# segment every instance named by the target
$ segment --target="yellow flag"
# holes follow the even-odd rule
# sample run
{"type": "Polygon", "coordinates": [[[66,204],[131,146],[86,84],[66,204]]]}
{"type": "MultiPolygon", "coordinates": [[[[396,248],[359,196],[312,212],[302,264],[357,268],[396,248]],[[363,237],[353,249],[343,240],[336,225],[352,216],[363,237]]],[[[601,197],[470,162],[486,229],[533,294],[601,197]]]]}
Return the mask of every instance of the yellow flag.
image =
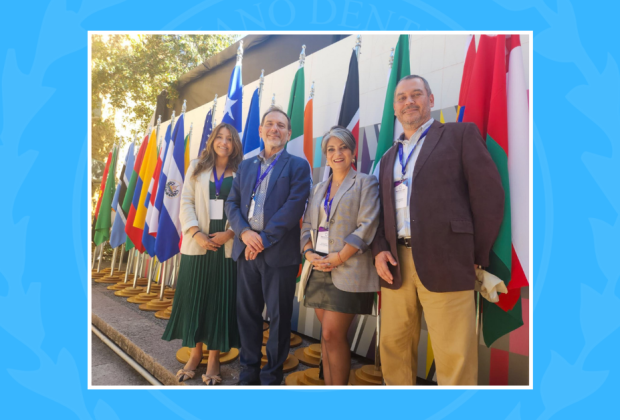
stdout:
{"type": "Polygon", "coordinates": [[[153,175],[157,164],[157,147],[156,130],[153,128],[149,141],[139,175],[143,182],[142,188],[133,226],[140,229],[144,229],[145,220],[147,211],[147,207],[145,205],[146,198],[150,188],[151,188],[153,175]]]}

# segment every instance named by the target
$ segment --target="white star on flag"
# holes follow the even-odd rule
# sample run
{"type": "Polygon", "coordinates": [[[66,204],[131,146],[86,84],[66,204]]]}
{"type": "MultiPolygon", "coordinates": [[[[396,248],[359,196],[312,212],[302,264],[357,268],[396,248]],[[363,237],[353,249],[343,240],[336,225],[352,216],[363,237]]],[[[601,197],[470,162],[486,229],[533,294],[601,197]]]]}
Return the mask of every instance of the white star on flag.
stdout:
{"type": "Polygon", "coordinates": [[[225,106],[224,115],[228,114],[233,121],[234,119],[234,117],[232,113],[232,107],[237,101],[238,100],[233,100],[229,98],[228,97],[225,106]]]}

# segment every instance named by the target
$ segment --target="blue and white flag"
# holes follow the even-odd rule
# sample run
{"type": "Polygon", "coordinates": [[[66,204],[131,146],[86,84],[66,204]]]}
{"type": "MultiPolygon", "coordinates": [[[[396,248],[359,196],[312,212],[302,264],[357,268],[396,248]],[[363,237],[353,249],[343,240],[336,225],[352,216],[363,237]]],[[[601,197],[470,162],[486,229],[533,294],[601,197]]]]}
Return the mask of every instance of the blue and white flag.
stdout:
{"type": "Polygon", "coordinates": [[[124,164],[121,172],[120,177],[111,207],[116,211],[115,219],[112,228],[110,239],[110,244],[113,249],[122,244],[126,241],[125,225],[126,223],[126,216],[123,211],[122,206],[133,170],[135,158],[134,151],[134,143],[132,142],[128,150],[124,164]]]}
{"type": "Polygon", "coordinates": [[[146,198],[147,211],[143,233],[142,242],[146,250],[152,258],[155,254],[155,239],[156,239],[161,208],[161,201],[158,205],[157,199],[161,190],[158,186],[165,185],[165,178],[162,184],[164,161],[168,151],[171,137],[171,124],[169,124],[165,134],[164,143],[160,147],[157,164],[149,188],[146,198]]]}
{"type": "Polygon", "coordinates": [[[202,136],[199,149],[198,156],[198,158],[206,146],[207,141],[212,131],[212,110],[209,110],[207,114],[206,119],[204,125],[202,136]]]}
{"type": "Polygon", "coordinates": [[[169,149],[172,149],[172,155],[167,157],[164,169],[166,180],[165,185],[160,186],[164,189],[163,204],[161,210],[161,215],[159,221],[159,227],[155,247],[156,254],[159,261],[163,262],[180,252],[179,245],[181,234],[180,212],[181,194],[183,188],[185,171],[185,154],[184,115],[182,114],[177,121],[173,132],[171,145],[169,149]]]}
{"type": "Polygon", "coordinates": [[[260,116],[259,105],[259,89],[257,88],[253,94],[243,134],[243,140],[242,140],[244,159],[250,158],[256,156],[264,147],[262,144],[262,140],[259,135],[260,116]]]}
{"type": "Polygon", "coordinates": [[[231,75],[229,86],[228,94],[225,106],[222,122],[227,123],[235,127],[240,135],[242,132],[242,71],[241,62],[238,61],[231,75]]]}

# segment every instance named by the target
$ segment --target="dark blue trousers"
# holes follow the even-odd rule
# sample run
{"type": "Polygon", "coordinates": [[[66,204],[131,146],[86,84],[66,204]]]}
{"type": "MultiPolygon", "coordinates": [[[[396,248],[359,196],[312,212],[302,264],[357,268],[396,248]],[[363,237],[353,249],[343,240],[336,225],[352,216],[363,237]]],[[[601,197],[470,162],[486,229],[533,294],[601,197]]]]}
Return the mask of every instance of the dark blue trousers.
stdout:
{"type": "Polygon", "coordinates": [[[255,260],[247,261],[242,253],[238,260],[237,283],[237,314],[238,326],[241,340],[240,359],[242,370],[240,374],[240,381],[265,385],[281,385],[283,377],[283,365],[288,355],[290,346],[291,320],[293,309],[293,302],[299,265],[280,267],[272,267],[266,264],[263,253],[260,253],[255,260]],[[262,354],[263,322],[262,313],[266,303],[267,313],[270,320],[269,338],[266,347],[268,362],[261,371],[260,367],[262,354]]]}

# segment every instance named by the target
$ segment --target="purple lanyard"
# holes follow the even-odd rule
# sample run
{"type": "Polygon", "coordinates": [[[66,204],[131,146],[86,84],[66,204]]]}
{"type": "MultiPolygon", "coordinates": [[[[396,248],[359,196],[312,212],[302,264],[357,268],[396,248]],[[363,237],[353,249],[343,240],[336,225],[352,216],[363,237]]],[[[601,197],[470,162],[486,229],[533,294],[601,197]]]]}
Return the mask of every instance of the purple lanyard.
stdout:
{"type": "Polygon", "coordinates": [[[399,150],[398,148],[399,160],[401,165],[402,177],[404,178],[406,172],[406,168],[409,161],[415,151],[415,150],[417,146],[424,138],[428,132],[430,128],[430,125],[422,134],[418,140],[414,145],[405,162],[403,162],[403,147],[402,143],[399,143],[399,150]]]}
{"type": "Polygon", "coordinates": [[[220,179],[218,179],[215,165],[213,168],[214,181],[216,192],[216,200],[218,199],[221,189],[221,188],[226,170],[226,167],[222,174],[220,179]]]}
{"type": "Polygon", "coordinates": [[[263,174],[261,176],[261,170],[262,164],[259,162],[256,180],[256,182],[251,198],[254,199],[257,190],[260,185],[267,175],[273,168],[281,155],[281,152],[267,168],[263,174]]]}
{"type": "Polygon", "coordinates": [[[332,184],[330,181],[330,183],[327,190],[324,203],[324,208],[327,218],[327,222],[329,222],[330,218],[331,208],[333,200],[333,197],[330,201],[329,198],[332,184]]]}

